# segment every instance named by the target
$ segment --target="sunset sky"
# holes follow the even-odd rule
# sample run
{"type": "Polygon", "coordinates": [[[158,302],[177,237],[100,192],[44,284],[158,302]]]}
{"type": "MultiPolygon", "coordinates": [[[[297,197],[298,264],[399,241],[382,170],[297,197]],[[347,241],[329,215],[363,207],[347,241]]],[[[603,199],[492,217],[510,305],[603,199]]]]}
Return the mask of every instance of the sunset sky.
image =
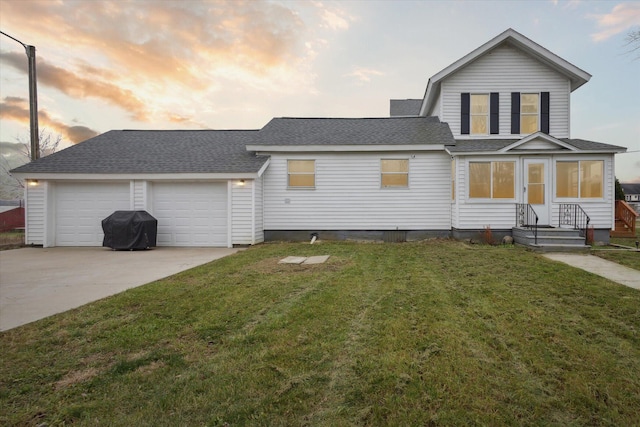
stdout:
{"type": "MultiPolygon", "coordinates": [[[[0,0],[0,30],[37,48],[39,127],[62,136],[66,146],[112,129],[260,129],[273,117],[388,117],[389,99],[422,98],[429,77],[510,27],[593,75],[591,81],[572,94],[571,136],[627,147],[632,153],[616,155],[616,175],[622,182],[640,181],[640,49],[632,54],[624,39],[632,29],[640,29],[640,1],[606,1],[366,1],[340,2],[300,1],[197,1],[0,0]]],[[[23,48],[13,40],[0,35],[0,142],[29,141],[27,59],[23,48]]]]}

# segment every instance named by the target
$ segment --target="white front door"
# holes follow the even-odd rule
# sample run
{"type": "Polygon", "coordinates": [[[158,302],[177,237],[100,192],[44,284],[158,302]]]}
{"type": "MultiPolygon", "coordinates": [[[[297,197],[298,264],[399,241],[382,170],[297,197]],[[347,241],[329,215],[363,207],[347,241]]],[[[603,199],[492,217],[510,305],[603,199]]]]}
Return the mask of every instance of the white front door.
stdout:
{"type": "Polygon", "coordinates": [[[542,226],[551,225],[550,220],[550,180],[549,159],[524,159],[524,165],[523,169],[524,173],[524,184],[523,203],[530,204],[538,216],[538,225],[542,226]]]}

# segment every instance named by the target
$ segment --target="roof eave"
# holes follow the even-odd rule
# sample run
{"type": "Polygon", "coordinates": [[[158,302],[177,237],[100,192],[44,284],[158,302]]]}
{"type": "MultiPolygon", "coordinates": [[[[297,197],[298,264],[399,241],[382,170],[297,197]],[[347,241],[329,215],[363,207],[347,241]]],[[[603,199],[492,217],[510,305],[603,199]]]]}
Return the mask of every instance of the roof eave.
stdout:
{"type": "Polygon", "coordinates": [[[248,145],[247,150],[254,151],[259,155],[268,155],[272,153],[289,153],[312,152],[372,152],[409,151],[445,151],[445,144],[362,144],[340,145],[334,144],[332,145],[248,145]]]}

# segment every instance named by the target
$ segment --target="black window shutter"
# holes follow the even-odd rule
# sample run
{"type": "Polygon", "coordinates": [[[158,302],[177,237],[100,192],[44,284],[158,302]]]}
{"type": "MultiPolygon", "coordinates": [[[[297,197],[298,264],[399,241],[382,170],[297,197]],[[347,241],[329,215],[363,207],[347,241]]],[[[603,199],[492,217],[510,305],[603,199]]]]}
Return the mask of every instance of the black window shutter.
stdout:
{"type": "Polygon", "coordinates": [[[520,134],[520,92],[512,92],[511,95],[511,134],[520,134]]]}
{"type": "Polygon", "coordinates": [[[499,93],[490,93],[490,134],[499,134],[499,93]]]}
{"type": "Polygon", "coordinates": [[[550,128],[550,92],[541,92],[541,107],[540,126],[540,130],[544,133],[549,134],[550,128]]]}
{"type": "Polygon", "coordinates": [[[470,93],[461,93],[461,134],[470,134],[470,93]]]}

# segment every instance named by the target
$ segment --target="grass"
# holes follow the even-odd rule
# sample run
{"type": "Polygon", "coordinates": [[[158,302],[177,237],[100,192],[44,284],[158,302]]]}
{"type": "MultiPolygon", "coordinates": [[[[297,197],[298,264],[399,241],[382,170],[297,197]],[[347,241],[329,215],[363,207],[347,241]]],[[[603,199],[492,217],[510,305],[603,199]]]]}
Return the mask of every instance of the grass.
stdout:
{"type": "Polygon", "coordinates": [[[103,425],[124,426],[309,425],[318,426],[381,425],[635,425],[640,408],[640,293],[517,247],[470,246],[453,240],[406,244],[264,244],[177,275],[53,317],[0,334],[0,425],[103,425]],[[287,255],[332,255],[326,264],[311,266],[281,265],[276,262],[287,255]]]}
{"type": "MultiPolygon", "coordinates": [[[[613,246],[608,246],[606,247],[598,247],[591,253],[602,258],[603,258],[640,271],[640,252],[627,250],[613,246]]],[[[635,242],[640,240],[640,222],[639,220],[636,229],[636,235],[639,237],[631,238],[610,238],[610,244],[621,245],[632,248],[635,248],[635,242]]]]}
{"type": "Polygon", "coordinates": [[[25,235],[23,231],[9,231],[7,232],[0,232],[0,250],[5,250],[18,248],[24,246],[24,241],[25,235]]]}

